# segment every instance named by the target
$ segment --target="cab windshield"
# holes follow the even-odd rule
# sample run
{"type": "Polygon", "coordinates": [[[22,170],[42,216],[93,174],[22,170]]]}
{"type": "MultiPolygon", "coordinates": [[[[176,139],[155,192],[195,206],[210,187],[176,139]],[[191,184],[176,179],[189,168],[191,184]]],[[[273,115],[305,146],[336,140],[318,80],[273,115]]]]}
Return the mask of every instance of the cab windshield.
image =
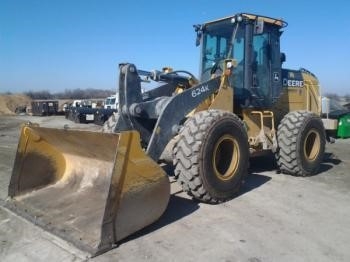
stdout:
{"type": "Polygon", "coordinates": [[[106,103],[106,105],[111,105],[115,104],[116,100],[116,98],[107,98],[106,103]]]}
{"type": "Polygon", "coordinates": [[[223,67],[223,61],[226,59],[233,59],[237,61],[237,66],[233,68],[233,72],[229,79],[230,86],[234,89],[236,102],[240,105],[259,107],[268,107],[273,103],[274,99],[279,96],[281,87],[281,61],[279,41],[280,31],[279,33],[280,26],[266,23],[259,28],[256,21],[242,22],[232,22],[231,18],[226,19],[211,23],[205,25],[202,31],[201,66],[200,76],[202,81],[206,81],[210,79],[213,73],[221,75],[223,67]]]}
{"type": "Polygon", "coordinates": [[[234,58],[237,62],[237,66],[234,70],[234,74],[235,76],[232,83],[235,88],[243,88],[243,79],[244,57],[244,30],[242,24],[232,23],[230,19],[220,21],[206,26],[203,33],[203,39],[201,59],[201,80],[204,81],[209,80],[211,76],[211,70],[215,63],[219,63],[228,58],[234,58]]]}

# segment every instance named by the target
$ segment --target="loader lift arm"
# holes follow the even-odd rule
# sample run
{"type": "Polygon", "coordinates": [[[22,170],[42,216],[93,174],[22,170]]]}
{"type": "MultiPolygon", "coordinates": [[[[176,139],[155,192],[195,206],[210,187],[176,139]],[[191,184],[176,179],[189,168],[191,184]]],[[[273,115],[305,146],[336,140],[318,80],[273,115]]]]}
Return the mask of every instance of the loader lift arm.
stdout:
{"type": "Polygon", "coordinates": [[[185,117],[189,113],[207,98],[219,89],[221,80],[220,76],[201,83],[192,87],[188,88],[183,92],[179,94],[171,96],[170,90],[175,88],[177,84],[182,84],[186,85],[187,80],[182,75],[170,74],[150,75],[153,79],[166,82],[168,84],[158,87],[157,94],[162,93],[162,89],[165,91],[163,96],[150,100],[143,99],[141,88],[140,72],[144,75],[146,71],[138,71],[135,65],[131,64],[122,64],[120,67],[119,90],[120,101],[119,105],[121,113],[117,123],[117,131],[137,129],[139,131],[143,142],[143,146],[147,147],[146,152],[153,160],[158,161],[160,156],[167,144],[178,131],[179,124],[185,117]],[[150,126],[150,123],[153,118],[153,125],[150,126]]]}

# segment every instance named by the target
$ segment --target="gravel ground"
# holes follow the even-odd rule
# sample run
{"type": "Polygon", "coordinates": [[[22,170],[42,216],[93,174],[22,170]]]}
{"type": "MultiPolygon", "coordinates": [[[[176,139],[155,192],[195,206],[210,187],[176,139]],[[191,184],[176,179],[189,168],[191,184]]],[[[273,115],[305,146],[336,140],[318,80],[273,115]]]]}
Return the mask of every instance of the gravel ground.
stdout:
{"type": "Polygon", "coordinates": [[[172,193],[167,210],[157,222],[123,241],[117,248],[94,258],[86,258],[86,254],[64,241],[17,216],[3,207],[7,194],[7,189],[13,166],[21,123],[31,121],[47,127],[62,127],[66,124],[73,128],[97,131],[102,127],[91,124],[75,124],[60,116],[50,117],[0,116],[0,261],[81,261],[85,260],[98,261],[242,261],[253,262],[276,261],[350,261],[350,192],[350,140],[337,140],[335,144],[327,144],[326,155],[319,174],[304,178],[294,177],[276,173],[273,158],[265,157],[251,159],[250,175],[240,195],[231,201],[218,205],[208,205],[193,201],[171,180],[172,193]]]}

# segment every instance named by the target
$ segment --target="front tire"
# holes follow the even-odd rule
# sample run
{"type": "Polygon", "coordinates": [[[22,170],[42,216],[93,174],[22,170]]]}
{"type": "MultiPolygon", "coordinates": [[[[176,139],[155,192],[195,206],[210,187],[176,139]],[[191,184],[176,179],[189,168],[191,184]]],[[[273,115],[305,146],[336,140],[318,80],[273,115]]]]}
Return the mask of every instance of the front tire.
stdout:
{"type": "Polygon", "coordinates": [[[174,155],[175,177],[182,186],[183,190],[195,198],[201,201],[211,203],[216,203],[228,200],[235,196],[239,190],[247,174],[249,159],[248,137],[242,121],[235,115],[231,113],[219,110],[209,110],[197,113],[186,121],[179,134],[179,138],[174,148],[174,155]]]}
{"type": "Polygon", "coordinates": [[[277,134],[278,146],[276,157],[277,163],[281,172],[284,173],[299,176],[307,176],[316,174],[324,157],[325,145],[325,132],[323,124],[320,118],[312,112],[304,111],[295,111],[287,114],[282,120],[278,128],[277,134]]]}

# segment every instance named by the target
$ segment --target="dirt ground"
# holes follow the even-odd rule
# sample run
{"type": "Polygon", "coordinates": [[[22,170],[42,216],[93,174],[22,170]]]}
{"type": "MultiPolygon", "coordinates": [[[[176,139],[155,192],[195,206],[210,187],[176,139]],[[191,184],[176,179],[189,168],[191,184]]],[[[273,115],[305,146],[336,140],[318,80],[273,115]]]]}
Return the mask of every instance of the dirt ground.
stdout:
{"type": "Polygon", "coordinates": [[[350,171],[350,140],[337,140],[335,144],[327,144],[326,155],[319,174],[304,178],[288,176],[276,173],[273,158],[265,157],[251,159],[250,175],[239,196],[228,202],[218,205],[209,205],[195,202],[182,192],[170,176],[172,193],[167,210],[157,222],[123,241],[117,248],[94,258],[86,258],[86,254],[80,251],[70,244],[17,216],[3,207],[7,196],[7,189],[13,166],[21,123],[29,121],[38,123],[42,126],[63,128],[66,123],[72,128],[86,129],[98,131],[101,127],[90,124],[75,124],[60,116],[50,117],[0,116],[0,261],[7,261],[109,261],[243,261],[248,262],[283,261],[350,261],[350,171]]]}

